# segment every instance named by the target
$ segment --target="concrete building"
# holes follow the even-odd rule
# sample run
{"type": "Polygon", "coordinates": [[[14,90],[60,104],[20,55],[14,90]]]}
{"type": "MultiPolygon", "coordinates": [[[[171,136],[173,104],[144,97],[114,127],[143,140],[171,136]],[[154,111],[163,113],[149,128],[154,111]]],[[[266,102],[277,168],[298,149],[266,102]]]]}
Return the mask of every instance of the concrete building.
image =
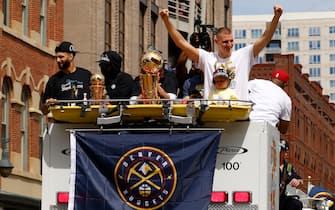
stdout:
{"type": "MultiPolygon", "coordinates": [[[[306,179],[311,175],[314,185],[321,185],[332,192],[335,191],[335,138],[335,111],[334,104],[328,102],[329,96],[322,94],[322,89],[318,82],[309,80],[309,75],[303,72],[303,67],[298,64],[294,64],[294,54],[287,55],[273,55],[273,62],[266,64],[258,64],[253,67],[250,75],[251,79],[256,78],[269,79],[273,69],[278,68],[285,70],[289,73],[289,84],[285,89],[292,101],[292,110],[291,121],[287,135],[281,135],[281,139],[288,141],[290,146],[290,159],[298,173],[302,178],[306,179]]],[[[307,191],[307,179],[304,183],[304,190],[307,191]]]]}
{"type": "MultiPolygon", "coordinates": [[[[309,80],[318,82],[322,86],[324,95],[329,95],[330,102],[335,102],[335,23],[335,12],[311,12],[289,13],[284,13],[280,20],[277,31],[269,45],[260,54],[259,63],[273,62],[273,54],[294,54],[294,63],[303,65],[302,72],[309,74],[309,80]]],[[[239,48],[254,42],[264,32],[263,30],[270,20],[272,15],[270,10],[268,15],[257,15],[233,16],[233,30],[235,34],[235,49],[239,48]]]]}
{"type": "Polygon", "coordinates": [[[57,70],[54,58],[54,49],[57,43],[63,39],[63,0],[26,0],[20,1],[0,0],[0,85],[1,149],[0,172],[1,176],[0,181],[0,209],[31,210],[36,210],[40,209],[41,188],[41,143],[43,131],[44,118],[39,108],[40,100],[40,96],[48,79],[48,75],[52,74],[57,70]]]}
{"type": "MultiPolygon", "coordinates": [[[[151,47],[162,51],[164,58],[170,60],[172,65],[176,60],[180,52],[176,48],[173,42],[169,40],[167,31],[159,15],[159,8],[168,8],[170,12],[170,16],[174,25],[188,38],[196,29],[194,24],[196,20],[201,20],[201,24],[220,26],[231,26],[232,15],[231,10],[231,0],[220,1],[210,0],[171,0],[167,1],[163,0],[121,0],[117,1],[107,0],[103,1],[97,0],[72,0],[64,2],[64,39],[72,41],[80,52],[77,57],[78,64],[94,72],[100,72],[99,68],[96,62],[103,51],[111,49],[120,53],[123,58],[123,69],[135,77],[139,72],[139,64],[142,53],[151,47]]],[[[211,34],[212,32],[208,27],[207,29],[211,34]]]]}

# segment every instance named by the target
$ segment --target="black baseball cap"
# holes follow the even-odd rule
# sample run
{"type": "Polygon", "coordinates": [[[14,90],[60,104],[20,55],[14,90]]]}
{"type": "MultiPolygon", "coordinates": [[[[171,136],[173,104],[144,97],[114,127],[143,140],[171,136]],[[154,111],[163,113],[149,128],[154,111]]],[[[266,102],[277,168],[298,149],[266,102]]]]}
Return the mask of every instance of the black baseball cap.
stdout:
{"type": "Polygon", "coordinates": [[[69,53],[76,54],[77,52],[74,47],[72,43],[67,41],[65,41],[61,42],[55,49],[56,54],[57,53],[60,52],[64,52],[69,53]]]}
{"type": "Polygon", "coordinates": [[[101,54],[100,59],[100,60],[96,61],[100,63],[99,64],[103,63],[111,65],[114,68],[119,69],[121,68],[122,58],[116,51],[109,50],[111,51],[106,51],[101,54]]]}

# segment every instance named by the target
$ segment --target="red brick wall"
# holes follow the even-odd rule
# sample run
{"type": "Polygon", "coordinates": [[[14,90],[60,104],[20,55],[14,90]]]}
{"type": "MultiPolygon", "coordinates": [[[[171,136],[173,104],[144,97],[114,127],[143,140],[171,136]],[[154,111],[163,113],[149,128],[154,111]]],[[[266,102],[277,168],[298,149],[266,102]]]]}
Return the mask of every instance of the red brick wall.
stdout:
{"type": "MultiPolygon", "coordinates": [[[[38,40],[33,40],[30,32],[28,35],[23,41],[20,37],[24,35],[17,37],[10,32],[8,33],[6,29],[0,28],[0,64],[10,57],[15,72],[11,74],[12,83],[17,82],[21,83],[22,87],[25,85],[29,85],[30,91],[36,91],[35,89],[45,75],[52,75],[58,70],[53,55],[39,48],[40,45],[34,45],[40,41],[38,40]],[[32,78],[20,77],[23,70],[28,67],[30,68],[32,78]],[[24,40],[29,40],[28,42],[24,40]]],[[[47,3],[47,46],[50,46],[50,41],[55,42],[60,42],[63,38],[63,0],[48,0],[47,3]]],[[[10,110],[9,128],[10,138],[10,151],[21,153],[21,118],[20,105],[16,103],[12,103],[10,110]]],[[[40,128],[39,115],[35,113],[31,113],[29,119],[29,129],[28,133],[29,149],[29,157],[40,158],[40,128]]],[[[40,32],[40,0],[29,0],[29,31],[33,31],[40,32]]],[[[10,15],[11,21],[16,21],[21,22],[21,7],[22,0],[12,0],[11,3],[10,15]]],[[[1,69],[0,74],[0,89],[2,86],[2,81],[7,71],[1,69]]],[[[44,88],[43,84],[37,91],[41,93],[44,88]]],[[[10,23],[11,31],[16,29],[11,27],[14,25],[10,23]]],[[[48,50],[53,53],[53,47],[48,50]]],[[[2,108],[0,111],[0,118],[2,115],[2,108]]],[[[2,7],[2,0],[1,2],[0,7],[2,7]]],[[[32,104],[31,98],[29,103],[32,104]]]]}

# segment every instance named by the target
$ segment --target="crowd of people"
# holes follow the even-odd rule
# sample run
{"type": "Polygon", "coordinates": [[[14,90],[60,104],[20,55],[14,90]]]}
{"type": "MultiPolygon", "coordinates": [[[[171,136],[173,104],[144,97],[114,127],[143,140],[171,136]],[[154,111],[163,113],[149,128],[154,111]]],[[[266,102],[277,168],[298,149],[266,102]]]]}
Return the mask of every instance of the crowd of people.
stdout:
{"type": "MultiPolygon", "coordinates": [[[[141,99],[145,98],[142,88],[144,84],[155,79],[155,97],[162,99],[191,98],[201,98],[206,99],[213,103],[225,103],[221,100],[247,100],[254,103],[250,116],[250,120],[258,121],[262,120],[269,121],[273,126],[277,126],[281,133],[286,133],[291,112],[291,100],[283,89],[288,81],[288,72],[281,70],[274,70],[271,80],[256,80],[249,81],[249,75],[252,67],[257,61],[257,57],[260,52],[270,41],[274,33],[282,13],[282,7],[275,5],[273,18],[261,37],[252,44],[240,49],[233,51],[234,41],[232,31],[228,28],[223,27],[218,29],[214,37],[217,51],[212,51],[210,45],[205,48],[201,48],[199,36],[192,34],[189,42],[178,32],[169,19],[169,9],[161,9],[160,15],[171,38],[182,53],[179,57],[179,65],[176,71],[172,71],[163,64],[164,60],[157,50],[152,53],[153,57],[145,57],[146,67],[140,68],[154,68],[149,70],[157,73],[155,77],[147,79],[143,82],[143,74],[139,74],[135,79],[130,75],[121,69],[122,65],[122,57],[116,52],[111,50],[103,52],[98,61],[101,73],[104,78],[105,98],[114,99],[141,99]],[[185,62],[188,58],[192,61],[192,68],[188,71],[185,66],[185,62]]],[[[51,76],[46,86],[45,91],[41,98],[41,109],[44,114],[48,114],[48,107],[58,100],[78,100],[90,97],[90,80],[92,73],[88,70],[76,66],[75,61],[76,51],[72,43],[64,41],[55,48],[56,59],[59,69],[57,73],[51,76]]],[[[141,69],[145,73],[149,69],[141,69]]]]}
{"type": "MultiPolygon", "coordinates": [[[[277,70],[273,72],[271,80],[255,80],[249,81],[249,75],[252,67],[257,61],[257,57],[260,52],[270,41],[274,33],[282,13],[282,7],[275,5],[273,18],[261,37],[252,44],[240,49],[233,51],[234,41],[232,31],[228,28],[223,27],[218,29],[214,37],[217,51],[212,51],[210,45],[205,48],[201,48],[199,37],[196,33],[192,34],[189,42],[178,32],[169,19],[169,9],[161,9],[160,15],[172,40],[182,50],[178,60],[179,65],[175,72],[165,67],[162,57],[157,50],[153,53],[154,57],[145,59],[154,64],[148,64],[145,68],[158,68],[150,70],[157,73],[156,78],[148,78],[145,83],[154,79],[158,80],[155,84],[156,97],[161,99],[192,98],[202,98],[211,101],[210,103],[225,103],[221,100],[247,100],[254,103],[250,116],[250,120],[265,120],[277,127],[283,134],[287,131],[291,110],[291,100],[283,89],[288,81],[288,73],[282,70],[277,70]],[[192,68],[188,71],[185,66],[185,62],[188,58],[192,61],[192,68]]],[[[57,73],[51,76],[46,86],[45,91],[41,98],[41,109],[44,114],[48,114],[48,107],[58,100],[79,100],[85,98],[90,98],[90,80],[92,73],[88,70],[76,66],[75,61],[76,51],[72,43],[65,41],[55,47],[56,59],[59,69],[57,73]]],[[[101,73],[104,78],[104,84],[106,93],[104,98],[115,99],[140,99],[145,98],[142,88],[143,84],[143,74],[138,75],[135,79],[130,75],[121,69],[122,65],[122,58],[117,52],[110,50],[102,53],[98,61],[101,73]]],[[[148,69],[142,69],[142,73],[148,69]]]]}
{"type": "MultiPolygon", "coordinates": [[[[280,6],[275,5],[273,18],[262,36],[256,42],[233,52],[234,42],[232,31],[228,28],[223,27],[218,29],[214,39],[217,51],[212,52],[211,47],[204,49],[199,46],[199,37],[192,35],[190,43],[179,33],[170,21],[168,8],[161,10],[160,15],[170,36],[176,45],[182,52],[178,60],[177,72],[170,71],[162,65],[163,60],[155,59],[154,61],[161,69],[156,69],[158,73],[157,92],[157,97],[165,99],[172,99],[181,98],[185,99],[196,98],[210,99],[211,103],[224,103],[219,100],[247,100],[254,103],[250,116],[250,121],[267,121],[278,129],[283,134],[287,132],[291,111],[291,100],[283,89],[288,84],[289,76],[287,72],[279,69],[274,70],[269,80],[256,79],[249,81],[249,75],[252,67],[257,61],[257,56],[261,51],[271,40],[283,11],[280,6]],[[192,60],[192,69],[187,71],[185,64],[187,59],[192,60]]],[[[56,60],[59,70],[56,74],[51,76],[46,86],[45,91],[41,98],[41,110],[44,114],[48,114],[48,107],[58,100],[79,100],[86,97],[90,99],[90,81],[92,73],[88,70],[76,66],[75,61],[76,51],[72,43],[64,41],[55,48],[56,60]]],[[[141,88],[141,74],[135,78],[122,70],[122,58],[116,51],[106,51],[101,54],[98,64],[104,78],[105,98],[114,99],[140,99],[144,97],[141,88]]],[[[297,185],[301,184],[300,178],[283,157],[280,167],[284,190],[287,184],[297,185]]],[[[302,209],[301,204],[281,193],[280,202],[280,209],[287,209],[293,205],[292,209],[302,209]]],[[[287,145],[283,150],[283,154],[288,151],[287,145]]]]}
{"type": "MultiPolygon", "coordinates": [[[[163,66],[158,72],[157,94],[159,98],[166,99],[187,98],[194,98],[213,99],[212,103],[219,102],[214,100],[249,100],[248,89],[249,74],[252,66],[257,62],[257,57],[260,52],[270,41],[275,31],[280,17],[282,13],[282,8],[276,5],[274,8],[274,15],[272,20],[261,37],[254,43],[243,48],[233,51],[234,43],[232,31],[228,28],[223,27],[218,29],[214,39],[217,51],[212,51],[210,46],[202,49],[199,43],[199,36],[193,34],[189,42],[179,33],[169,20],[169,13],[168,9],[161,9],[160,15],[168,31],[169,35],[182,52],[180,57],[182,70],[171,71],[163,66]],[[192,67],[189,71],[185,70],[185,59],[193,60],[192,67]]],[[[60,71],[50,77],[42,97],[42,103],[41,110],[46,114],[50,105],[54,104],[56,100],[62,100],[67,99],[71,100],[84,98],[84,92],[86,98],[90,98],[90,78],[92,75],[90,71],[76,66],[75,61],[75,56],[77,52],[72,43],[65,41],[58,45],[55,50],[57,63],[60,71]]],[[[102,53],[98,62],[102,74],[104,78],[106,93],[106,98],[113,99],[118,99],[143,98],[141,87],[141,74],[133,80],[132,76],[126,73],[121,69],[122,63],[122,58],[116,51],[107,51],[102,53]]]]}
{"type": "MultiPolygon", "coordinates": [[[[216,45],[216,51],[211,51],[212,47],[201,48],[199,37],[192,33],[189,42],[178,32],[169,19],[169,9],[161,9],[160,15],[172,40],[182,52],[179,58],[179,65],[175,72],[167,69],[163,64],[163,59],[152,58],[155,62],[159,62],[160,69],[157,69],[157,77],[156,92],[157,97],[162,99],[191,98],[198,98],[209,99],[213,103],[223,103],[222,100],[249,100],[255,104],[250,114],[250,120],[265,120],[278,127],[282,134],[286,132],[290,120],[291,104],[290,99],[282,88],[288,83],[288,73],[281,70],[274,71],[271,81],[263,80],[257,80],[249,81],[249,75],[252,67],[257,61],[257,57],[260,52],[270,41],[274,33],[282,13],[282,7],[275,5],[273,18],[261,37],[252,44],[240,49],[233,51],[234,41],[232,31],[228,28],[223,27],[218,29],[214,37],[214,41],[216,45]],[[193,63],[189,72],[185,67],[185,59],[190,59],[193,63]]],[[[50,77],[41,100],[42,104],[41,109],[44,114],[48,113],[48,107],[58,100],[72,100],[90,98],[90,78],[93,74],[88,70],[76,66],[75,61],[76,51],[72,43],[65,41],[55,48],[56,60],[60,71],[50,77]]],[[[129,74],[122,70],[122,57],[116,52],[111,50],[102,53],[98,62],[101,72],[104,77],[104,82],[106,93],[104,98],[115,99],[139,99],[144,98],[141,83],[141,74],[134,79],[129,74]]]]}

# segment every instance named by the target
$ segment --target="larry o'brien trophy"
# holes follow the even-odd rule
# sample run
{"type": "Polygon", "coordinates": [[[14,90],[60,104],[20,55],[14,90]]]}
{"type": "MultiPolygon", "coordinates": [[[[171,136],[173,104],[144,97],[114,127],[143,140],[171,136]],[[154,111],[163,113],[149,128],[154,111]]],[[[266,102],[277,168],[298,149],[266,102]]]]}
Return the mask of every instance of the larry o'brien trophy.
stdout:
{"type": "Polygon", "coordinates": [[[104,79],[102,75],[98,74],[93,74],[90,79],[90,83],[91,99],[95,101],[92,102],[92,104],[100,104],[102,99],[104,99],[105,88],[104,83],[104,79]]]}
{"type": "Polygon", "coordinates": [[[151,50],[146,52],[142,55],[140,63],[141,71],[139,75],[141,89],[141,93],[144,105],[145,104],[154,104],[158,103],[158,101],[159,97],[157,87],[158,89],[159,77],[159,73],[163,66],[163,59],[161,54],[159,51],[151,50]],[[145,99],[156,99],[154,100],[147,100],[145,99]]]}

